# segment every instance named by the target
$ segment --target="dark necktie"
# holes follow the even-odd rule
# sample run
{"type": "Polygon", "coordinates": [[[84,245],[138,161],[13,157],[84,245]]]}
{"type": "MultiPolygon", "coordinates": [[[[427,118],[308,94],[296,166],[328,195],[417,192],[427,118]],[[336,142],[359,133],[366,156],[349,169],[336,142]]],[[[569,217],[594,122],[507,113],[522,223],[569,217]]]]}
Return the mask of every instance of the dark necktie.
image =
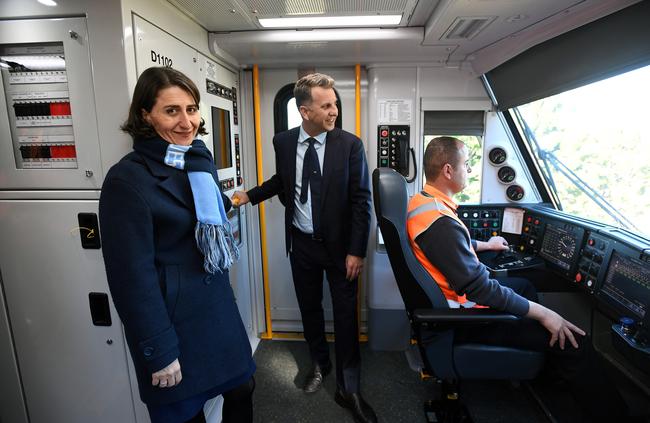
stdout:
{"type": "Polygon", "coordinates": [[[314,235],[317,235],[320,224],[320,198],[321,176],[320,165],[314,144],[317,141],[313,138],[308,138],[309,145],[306,151],[303,162],[302,183],[300,197],[300,202],[304,205],[307,201],[309,188],[311,187],[311,197],[312,223],[314,235]]]}

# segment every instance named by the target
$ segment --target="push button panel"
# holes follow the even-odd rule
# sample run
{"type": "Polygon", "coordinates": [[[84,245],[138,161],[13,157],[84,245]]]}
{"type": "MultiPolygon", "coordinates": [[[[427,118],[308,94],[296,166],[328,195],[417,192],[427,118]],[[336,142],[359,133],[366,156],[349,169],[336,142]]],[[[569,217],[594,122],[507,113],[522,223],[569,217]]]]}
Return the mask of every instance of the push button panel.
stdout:
{"type": "Polygon", "coordinates": [[[408,176],[408,161],[410,133],[410,125],[380,125],[378,128],[378,140],[377,163],[377,167],[388,167],[393,169],[405,176],[408,176]]]}
{"type": "Polygon", "coordinates": [[[544,220],[541,216],[525,213],[524,218],[519,246],[519,251],[529,254],[537,254],[540,248],[545,224],[544,220]]]}
{"type": "Polygon", "coordinates": [[[598,286],[599,276],[604,277],[601,273],[604,273],[603,263],[610,245],[610,241],[602,236],[588,231],[587,236],[587,240],[581,254],[578,264],[578,268],[574,280],[578,284],[592,293],[596,290],[598,286]]]}
{"type": "Polygon", "coordinates": [[[458,212],[458,216],[468,229],[472,239],[480,241],[486,241],[493,236],[501,236],[501,228],[502,210],[498,209],[478,209],[461,207],[458,212]]]}

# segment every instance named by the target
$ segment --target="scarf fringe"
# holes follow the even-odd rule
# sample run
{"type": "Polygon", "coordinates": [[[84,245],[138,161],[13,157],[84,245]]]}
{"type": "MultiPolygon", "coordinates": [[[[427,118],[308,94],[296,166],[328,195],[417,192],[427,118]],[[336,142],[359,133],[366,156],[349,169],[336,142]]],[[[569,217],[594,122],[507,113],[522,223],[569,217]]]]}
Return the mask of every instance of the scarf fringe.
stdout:
{"type": "Polygon", "coordinates": [[[204,270],[210,274],[221,273],[229,268],[239,259],[240,253],[235,241],[230,227],[230,223],[227,221],[220,225],[198,222],[195,228],[195,238],[199,249],[204,256],[204,270]]]}

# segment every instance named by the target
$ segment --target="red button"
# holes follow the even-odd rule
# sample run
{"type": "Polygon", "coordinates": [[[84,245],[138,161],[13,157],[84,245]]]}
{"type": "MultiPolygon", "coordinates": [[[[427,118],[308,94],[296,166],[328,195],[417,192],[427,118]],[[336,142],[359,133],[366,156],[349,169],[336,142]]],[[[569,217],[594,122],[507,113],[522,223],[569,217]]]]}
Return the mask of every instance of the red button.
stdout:
{"type": "Polygon", "coordinates": [[[528,221],[529,223],[532,221],[532,217],[528,217],[527,219],[527,223],[528,221]]]}
{"type": "Polygon", "coordinates": [[[577,273],[575,277],[576,282],[581,282],[582,278],[582,277],[581,273],[577,273]]]}
{"type": "Polygon", "coordinates": [[[534,223],[536,225],[538,225],[539,224],[539,220],[536,219],[534,223]]]}
{"type": "Polygon", "coordinates": [[[381,136],[383,137],[387,137],[388,135],[388,131],[386,130],[382,130],[381,132],[381,136]]]}
{"type": "Polygon", "coordinates": [[[592,246],[596,243],[595,242],[594,240],[590,238],[588,241],[588,243],[591,247],[592,246]]]}

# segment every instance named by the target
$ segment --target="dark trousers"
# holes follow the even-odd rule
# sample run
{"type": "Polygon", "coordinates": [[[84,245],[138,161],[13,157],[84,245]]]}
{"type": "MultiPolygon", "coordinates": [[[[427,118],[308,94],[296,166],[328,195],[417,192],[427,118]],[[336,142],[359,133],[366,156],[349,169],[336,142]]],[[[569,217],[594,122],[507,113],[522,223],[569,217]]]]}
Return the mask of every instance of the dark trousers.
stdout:
{"type": "MultiPolygon", "coordinates": [[[[626,413],[626,404],[603,369],[604,364],[594,349],[590,337],[575,334],[579,349],[574,348],[567,338],[563,351],[559,346],[558,340],[553,347],[549,347],[550,333],[538,321],[526,318],[513,322],[493,324],[485,326],[460,328],[455,330],[455,342],[471,342],[545,352],[547,356],[547,370],[553,369],[562,382],[566,383],[568,389],[588,417],[590,422],[611,421],[620,421],[626,413]]],[[[521,278],[502,278],[500,283],[511,288],[516,292],[530,300],[537,301],[537,292],[528,280],[521,278]]]]}
{"type": "Polygon", "coordinates": [[[337,258],[331,256],[323,242],[314,240],[311,235],[305,234],[294,227],[292,235],[292,244],[290,259],[295,290],[301,314],[305,337],[308,344],[313,362],[325,367],[329,362],[329,351],[326,340],[323,308],[322,304],[323,290],[323,271],[327,275],[333,306],[335,337],[336,372],[338,386],[349,392],[359,392],[360,364],[360,356],[358,338],[357,307],[357,279],[350,281],[346,279],[345,257],[337,258]]]}
{"type": "MultiPolygon", "coordinates": [[[[253,423],[253,404],[252,397],[255,385],[254,377],[248,381],[222,394],[224,399],[222,411],[222,423],[253,423]]],[[[198,414],[185,423],[207,423],[202,408],[198,414]]]]}

